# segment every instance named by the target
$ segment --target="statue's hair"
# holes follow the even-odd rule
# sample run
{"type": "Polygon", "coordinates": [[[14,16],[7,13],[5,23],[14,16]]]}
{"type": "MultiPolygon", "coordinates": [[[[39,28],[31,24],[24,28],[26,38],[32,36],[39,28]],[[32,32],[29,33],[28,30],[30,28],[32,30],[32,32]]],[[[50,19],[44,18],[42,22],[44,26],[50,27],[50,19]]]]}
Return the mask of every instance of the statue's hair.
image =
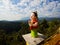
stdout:
{"type": "Polygon", "coordinates": [[[38,18],[37,11],[31,13],[34,13],[37,18],[38,18]]]}

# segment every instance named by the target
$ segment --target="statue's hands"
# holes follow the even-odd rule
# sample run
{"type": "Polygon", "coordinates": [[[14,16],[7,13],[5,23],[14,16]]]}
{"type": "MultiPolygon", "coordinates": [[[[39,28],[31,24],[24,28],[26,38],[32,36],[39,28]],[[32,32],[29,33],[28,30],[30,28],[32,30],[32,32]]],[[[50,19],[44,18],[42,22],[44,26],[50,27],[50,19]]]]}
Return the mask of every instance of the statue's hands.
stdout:
{"type": "Polygon", "coordinates": [[[28,22],[29,26],[32,26],[33,25],[30,19],[28,22]]]}
{"type": "Polygon", "coordinates": [[[38,24],[38,23],[37,21],[34,25],[33,23],[33,26],[37,26],[38,24]]]}

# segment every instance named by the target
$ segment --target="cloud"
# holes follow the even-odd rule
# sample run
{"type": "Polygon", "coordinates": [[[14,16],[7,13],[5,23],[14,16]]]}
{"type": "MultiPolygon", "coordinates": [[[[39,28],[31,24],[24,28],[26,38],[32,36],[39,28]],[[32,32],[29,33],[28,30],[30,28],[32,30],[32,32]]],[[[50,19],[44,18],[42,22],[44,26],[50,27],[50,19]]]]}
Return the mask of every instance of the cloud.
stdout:
{"type": "Polygon", "coordinates": [[[12,4],[15,4],[13,5],[20,3],[20,0],[10,0],[12,4]]]}
{"type": "Polygon", "coordinates": [[[17,12],[17,8],[15,8],[15,6],[12,5],[9,0],[1,0],[0,2],[3,3],[0,5],[0,20],[9,20],[9,21],[13,21],[13,20],[20,20],[21,19],[22,15],[17,12]],[[10,6],[12,6],[10,7],[10,6]],[[11,8],[11,7],[13,7],[11,8]],[[14,9],[13,8],[14,8],[14,9]]]}
{"type": "MultiPolygon", "coordinates": [[[[32,1],[28,0],[22,0],[21,2],[16,5],[19,6],[20,4],[20,8],[18,7],[20,9],[19,12],[25,12],[27,17],[31,15],[29,15],[32,11],[36,11],[37,9],[39,17],[42,17],[40,16],[45,17],[47,16],[48,17],[52,16],[53,18],[53,14],[56,12],[53,10],[57,10],[55,11],[58,12],[56,7],[58,7],[59,1],[55,1],[51,0],[52,1],[48,0],[37,0],[39,1],[35,0],[30,0],[32,1]],[[26,1],[27,3],[28,1],[29,5],[27,5],[26,1]],[[21,10],[21,6],[25,8],[23,8],[21,10]],[[31,2],[29,2],[29,1],[30,1],[31,2]],[[50,1],[50,2],[49,3],[49,1],[50,1]],[[24,7],[25,6],[27,7],[24,7]],[[27,13],[27,11],[28,11],[28,12],[27,13]]],[[[59,6],[59,8],[60,8],[60,7],[59,6]]],[[[57,14],[57,15],[58,15],[59,14],[57,14]]],[[[54,16],[55,18],[55,15],[54,16]]]]}
{"type": "Polygon", "coordinates": [[[22,18],[29,17],[31,13],[32,12],[37,10],[38,14],[38,17],[60,17],[60,4],[59,0],[54,0],[56,1],[52,0],[37,0],[39,1],[35,0],[0,0],[0,20],[8,20],[12,21],[15,20],[21,20],[22,18]]]}
{"type": "Polygon", "coordinates": [[[38,11],[42,13],[39,13],[45,17],[60,17],[59,13],[60,15],[59,11],[60,11],[59,3],[60,4],[58,1],[54,1],[49,3],[47,4],[49,5],[44,5],[41,9],[40,7],[40,11],[38,11]]]}

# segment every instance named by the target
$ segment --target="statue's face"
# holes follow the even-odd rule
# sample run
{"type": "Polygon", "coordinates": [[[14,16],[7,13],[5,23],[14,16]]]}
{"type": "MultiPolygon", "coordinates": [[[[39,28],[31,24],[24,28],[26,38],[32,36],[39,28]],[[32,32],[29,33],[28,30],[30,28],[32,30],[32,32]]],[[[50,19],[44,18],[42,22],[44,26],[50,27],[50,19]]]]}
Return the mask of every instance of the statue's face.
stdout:
{"type": "Polygon", "coordinates": [[[34,13],[31,13],[31,19],[35,19],[36,17],[34,13]]]}

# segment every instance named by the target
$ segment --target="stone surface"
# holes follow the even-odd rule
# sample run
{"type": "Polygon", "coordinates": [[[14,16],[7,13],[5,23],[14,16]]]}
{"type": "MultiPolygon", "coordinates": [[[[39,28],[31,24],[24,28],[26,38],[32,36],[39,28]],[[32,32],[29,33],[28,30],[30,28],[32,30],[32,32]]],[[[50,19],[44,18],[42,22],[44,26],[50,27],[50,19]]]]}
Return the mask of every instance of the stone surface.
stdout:
{"type": "Polygon", "coordinates": [[[28,42],[29,45],[36,45],[42,42],[45,38],[46,37],[42,34],[38,33],[38,37],[35,38],[31,37],[30,33],[28,34],[22,35],[26,42],[28,42]]]}

